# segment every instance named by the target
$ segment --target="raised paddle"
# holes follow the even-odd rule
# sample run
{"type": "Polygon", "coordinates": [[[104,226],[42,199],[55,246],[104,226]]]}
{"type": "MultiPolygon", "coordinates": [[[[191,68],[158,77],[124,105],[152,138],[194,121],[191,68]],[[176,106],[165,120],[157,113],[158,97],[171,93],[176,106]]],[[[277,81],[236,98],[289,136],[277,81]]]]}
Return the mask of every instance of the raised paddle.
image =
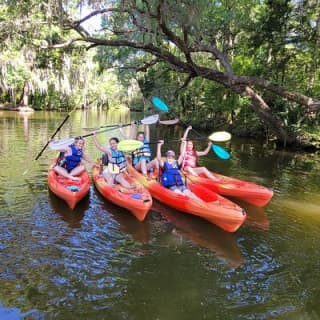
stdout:
{"type": "MultiPolygon", "coordinates": [[[[213,143],[212,148],[213,152],[220,158],[226,160],[230,159],[230,155],[225,149],[218,145],[214,144],[213,143]]],[[[163,101],[158,97],[153,97],[152,100],[153,105],[159,110],[164,112],[168,112],[169,108],[165,102],[163,101]]],[[[225,138],[231,137],[232,136],[226,132],[228,134],[215,134],[213,137],[213,134],[208,137],[211,141],[210,137],[212,138],[216,138],[219,136],[218,135],[225,138]]],[[[198,136],[202,138],[203,137],[199,132],[194,129],[192,129],[198,136]]],[[[180,122],[187,127],[188,125],[187,123],[180,119],[180,122]]],[[[170,111],[176,118],[177,116],[175,113],[170,110],[170,111]]],[[[226,140],[220,140],[220,142],[223,141],[228,141],[226,140]]]]}
{"type": "MultiPolygon", "coordinates": [[[[52,150],[56,150],[57,151],[65,148],[75,142],[75,138],[65,138],[63,139],[57,140],[49,142],[49,146],[52,150]]],[[[159,116],[160,115],[156,114],[144,118],[134,123],[140,124],[138,123],[149,125],[149,124],[153,124],[159,121],[159,116]]],[[[103,130],[98,131],[96,134],[99,134],[104,132],[111,131],[118,128],[128,126],[132,124],[133,123],[126,123],[128,124],[121,125],[117,125],[117,127],[109,127],[103,130]]],[[[95,133],[93,132],[88,134],[80,136],[83,138],[90,137],[88,136],[93,136],[95,133]]]]}
{"type": "MultiPolygon", "coordinates": [[[[134,121],[133,123],[137,125],[143,124],[145,125],[149,125],[154,124],[158,122],[162,123],[162,121],[159,121],[159,116],[158,114],[154,114],[137,121],[134,121]]],[[[97,128],[84,128],[82,129],[89,130],[98,130],[104,128],[116,128],[120,126],[124,127],[133,124],[131,123],[133,122],[129,123],[121,125],[109,125],[101,126],[97,128]]]]}
{"type": "Polygon", "coordinates": [[[35,160],[38,160],[49,144],[50,142],[56,135],[69,118],[71,114],[71,113],[75,111],[75,108],[73,108],[67,115],[58,127],[55,132],[51,135],[50,140],[48,140],[44,147],[42,149],[35,158],[35,160]]]}

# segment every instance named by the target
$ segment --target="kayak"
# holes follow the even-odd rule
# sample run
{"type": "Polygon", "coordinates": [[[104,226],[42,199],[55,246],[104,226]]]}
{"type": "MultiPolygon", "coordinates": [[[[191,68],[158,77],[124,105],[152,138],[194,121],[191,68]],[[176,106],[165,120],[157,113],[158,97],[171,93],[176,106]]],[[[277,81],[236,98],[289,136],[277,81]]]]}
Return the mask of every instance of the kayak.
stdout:
{"type": "Polygon", "coordinates": [[[128,163],[127,168],[130,174],[149,190],[149,191],[154,198],[163,203],[178,210],[203,218],[216,225],[222,229],[229,232],[234,232],[243,224],[246,219],[246,213],[242,208],[229,200],[215,193],[200,185],[195,184],[191,182],[187,184],[188,188],[202,200],[193,199],[186,195],[174,192],[164,187],[154,178],[155,174],[153,172],[153,176],[144,176],[128,163]]]}
{"type": "Polygon", "coordinates": [[[123,175],[126,179],[131,185],[135,185],[135,189],[129,189],[125,188],[119,184],[110,185],[106,181],[102,175],[100,167],[96,166],[93,169],[93,181],[96,187],[103,197],[115,204],[128,210],[140,221],[144,220],[152,205],[152,198],[148,190],[138,183],[134,178],[129,175],[123,175]]]}
{"type": "Polygon", "coordinates": [[[214,180],[207,178],[203,175],[195,176],[189,174],[185,174],[188,180],[192,181],[194,183],[199,184],[223,196],[233,197],[256,206],[263,207],[270,201],[273,196],[273,191],[263,186],[258,185],[250,182],[241,180],[215,173],[212,174],[220,180],[214,180]]]}
{"type": "Polygon", "coordinates": [[[48,175],[48,186],[51,191],[58,197],[64,200],[68,205],[73,210],[79,201],[80,202],[89,192],[91,183],[90,178],[86,170],[79,177],[82,179],[79,181],[74,181],[57,174],[53,168],[55,163],[49,168],[48,175]]]}

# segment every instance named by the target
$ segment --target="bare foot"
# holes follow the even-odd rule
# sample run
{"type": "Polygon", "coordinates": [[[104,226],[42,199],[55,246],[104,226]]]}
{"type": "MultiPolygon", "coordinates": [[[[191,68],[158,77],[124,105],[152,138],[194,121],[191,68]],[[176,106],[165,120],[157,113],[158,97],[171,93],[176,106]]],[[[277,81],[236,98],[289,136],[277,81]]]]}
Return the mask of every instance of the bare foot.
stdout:
{"type": "Polygon", "coordinates": [[[81,178],[73,176],[70,176],[70,179],[74,181],[81,181],[81,178]]]}

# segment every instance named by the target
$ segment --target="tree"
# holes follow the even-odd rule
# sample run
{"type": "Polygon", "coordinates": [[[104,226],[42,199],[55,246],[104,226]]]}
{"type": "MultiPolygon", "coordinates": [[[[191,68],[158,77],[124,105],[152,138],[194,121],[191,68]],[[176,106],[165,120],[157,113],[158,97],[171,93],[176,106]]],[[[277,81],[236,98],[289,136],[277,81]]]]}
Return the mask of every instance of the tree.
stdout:
{"type": "MultiPolygon", "coordinates": [[[[290,102],[290,108],[303,107],[303,116],[316,115],[320,109],[320,101],[311,97],[320,93],[316,85],[302,87],[300,92],[295,90],[299,77],[308,78],[310,71],[296,67],[292,70],[293,63],[298,63],[300,57],[304,57],[301,61],[305,62],[312,57],[308,65],[317,65],[318,57],[314,50],[318,45],[311,42],[319,37],[317,18],[311,15],[312,8],[318,7],[317,1],[312,0],[305,2],[282,0],[265,1],[245,0],[130,0],[97,1],[69,1],[65,2],[48,0],[46,4],[51,14],[47,21],[68,32],[65,37],[46,44],[45,48],[72,48],[79,42],[85,44],[89,50],[100,46],[116,49],[120,57],[113,56],[113,63],[120,67],[124,67],[121,57],[126,55],[127,63],[133,61],[136,72],[145,71],[164,63],[167,68],[184,75],[183,88],[196,78],[200,78],[215,82],[232,92],[248,99],[254,111],[280,142],[286,145],[296,145],[301,143],[297,132],[292,131],[287,119],[282,119],[273,104],[274,99],[283,99],[290,102]],[[243,67],[240,74],[239,64],[246,55],[260,68],[248,70],[243,67]],[[89,22],[98,17],[102,20],[101,29],[94,31],[89,22]],[[296,23],[295,19],[302,13],[302,25],[296,23]],[[84,10],[91,12],[84,16],[78,15],[84,10]]],[[[319,74],[313,74],[313,79],[319,74]]]]}

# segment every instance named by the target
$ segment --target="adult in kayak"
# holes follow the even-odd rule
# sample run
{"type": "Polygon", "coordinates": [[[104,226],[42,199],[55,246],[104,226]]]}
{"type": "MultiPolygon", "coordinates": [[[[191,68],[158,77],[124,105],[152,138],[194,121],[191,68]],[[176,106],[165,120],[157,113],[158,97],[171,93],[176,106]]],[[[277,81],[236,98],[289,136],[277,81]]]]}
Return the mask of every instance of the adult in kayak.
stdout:
{"type": "Polygon", "coordinates": [[[151,159],[150,137],[150,130],[149,125],[145,125],[145,131],[137,131],[137,127],[135,122],[133,122],[130,129],[130,134],[125,134],[120,127],[121,134],[127,139],[135,139],[143,143],[142,147],[137,149],[132,152],[132,163],[135,168],[144,175],[147,176],[148,172],[154,171],[159,168],[159,165],[157,159],[151,159]]]}
{"type": "Polygon", "coordinates": [[[199,198],[192,192],[188,189],[184,182],[180,172],[180,168],[182,161],[182,156],[179,157],[177,161],[175,157],[175,152],[172,150],[168,150],[165,155],[166,155],[166,160],[163,160],[161,154],[161,148],[164,142],[163,140],[159,140],[157,146],[157,159],[162,170],[161,179],[161,184],[165,187],[176,193],[180,194],[184,194],[196,200],[203,201],[199,198]]]}
{"type": "Polygon", "coordinates": [[[188,140],[187,137],[190,130],[192,130],[192,126],[188,126],[181,140],[180,151],[180,155],[182,159],[181,169],[195,176],[199,176],[200,174],[204,174],[208,178],[215,181],[219,179],[212,174],[207,168],[203,167],[198,167],[197,164],[198,157],[207,155],[211,149],[212,143],[209,141],[206,149],[202,151],[197,151],[192,140],[188,140]]]}
{"type": "Polygon", "coordinates": [[[104,168],[102,173],[104,178],[108,184],[112,185],[116,183],[120,184],[124,187],[128,189],[135,188],[127,182],[123,174],[127,174],[126,169],[127,164],[125,156],[122,151],[118,150],[118,146],[119,140],[116,136],[109,139],[109,148],[105,147],[98,142],[96,136],[96,132],[94,132],[93,139],[95,145],[99,150],[103,152],[106,157],[107,161],[104,168]]]}
{"type": "Polygon", "coordinates": [[[85,166],[81,162],[82,159],[94,165],[94,162],[85,154],[83,150],[84,146],[84,139],[80,137],[75,138],[74,143],[67,147],[63,149],[58,150],[60,153],[56,166],[54,167],[54,171],[60,175],[71,180],[78,181],[82,180],[78,176],[84,171],[86,170],[85,166]]]}

